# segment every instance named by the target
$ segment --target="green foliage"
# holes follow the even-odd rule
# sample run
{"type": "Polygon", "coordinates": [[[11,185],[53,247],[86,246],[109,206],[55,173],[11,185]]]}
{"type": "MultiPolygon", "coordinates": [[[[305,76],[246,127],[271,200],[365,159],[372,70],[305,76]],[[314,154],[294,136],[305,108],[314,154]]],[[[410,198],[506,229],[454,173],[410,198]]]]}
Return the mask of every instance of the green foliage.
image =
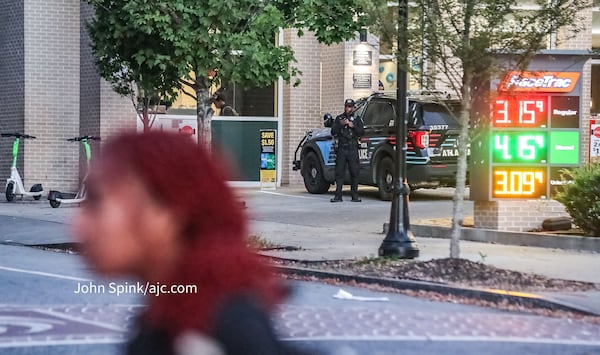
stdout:
{"type": "MultiPolygon", "coordinates": [[[[524,7],[522,1],[514,0],[416,0],[408,4],[408,31],[400,34],[402,43],[408,39],[408,55],[412,58],[430,64],[425,73],[420,67],[415,68],[408,66],[404,69],[418,76],[430,77],[449,85],[457,96],[462,97],[462,75],[486,76],[498,70],[495,58],[498,53],[511,53],[516,67],[524,67],[534,54],[542,49],[546,49],[552,35],[559,33],[559,40],[564,42],[570,39],[567,33],[574,34],[581,30],[585,22],[580,11],[588,8],[592,5],[591,0],[537,0],[524,7]]],[[[381,38],[383,47],[397,37],[397,6],[388,7],[389,2],[381,0],[358,0],[365,10],[364,21],[369,24],[371,30],[381,38]]],[[[431,79],[428,83],[433,86],[431,79]]]]}
{"type": "MultiPolygon", "coordinates": [[[[133,0],[125,1],[103,0],[88,0],[96,8],[97,16],[90,26],[94,48],[102,76],[110,81],[116,76],[124,81],[133,80],[153,83],[159,91],[166,92],[169,87],[181,88],[187,86],[193,95],[208,88],[215,81],[235,82],[242,85],[250,83],[254,86],[269,86],[280,76],[288,82],[301,73],[292,65],[295,61],[292,47],[276,44],[276,36],[282,28],[308,29],[314,31],[319,42],[328,44],[342,41],[353,37],[363,22],[353,20],[361,10],[353,1],[305,0],[286,1],[282,0],[265,1],[261,0],[133,0]],[[219,75],[212,77],[207,74],[215,70],[219,75]]],[[[118,85],[114,88],[121,93],[128,90],[118,85]]]]}
{"type": "Polygon", "coordinates": [[[353,38],[364,23],[357,14],[362,13],[361,7],[350,0],[202,0],[129,0],[125,1],[105,0],[87,0],[96,9],[96,17],[90,25],[91,37],[100,75],[111,83],[116,92],[122,95],[154,96],[172,98],[180,91],[196,100],[199,140],[210,145],[210,106],[210,87],[221,82],[231,82],[243,86],[261,87],[271,85],[281,76],[288,83],[295,77],[295,85],[299,84],[298,77],[301,73],[295,65],[294,53],[291,47],[276,43],[280,29],[295,28],[300,36],[304,28],[313,31],[320,42],[329,44],[353,38]]]}
{"type": "MultiPolygon", "coordinates": [[[[589,0],[568,0],[536,1],[537,10],[526,10],[520,6],[521,2],[516,0],[469,0],[460,2],[453,0],[417,0],[414,16],[411,17],[411,48],[422,52],[425,59],[434,64],[436,72],[441,74],[459,97],[463,95],[463,76],[486,77],[498,70],[496,59],[498,53],[513,54],[513,61],[516,67],[525,67],[535,53],[542,49],[546,49],[552,35],[563,29],[567,29],[573,34],[580,30],[583,23],[579,11],[590,6],[589,0]]],[[[570,39],[566,37],[561,40],[570,39]]]]}
{"type": "Polygon", "coordinates": [[[91,1],[96,10],[96,17],[87,25],[97,66],[100,75],[111,84],[117,93],[124,96],[138,96],[139,100],[148,99],[154,96],[163,97],[173,96],[174,83],[171,76],[176,73],[168,71],[168,67],[161,63],[157,58],[168,56],[169,48],[156,48],[154,44],[156,39],[150,36],[135,33],[134,19],[130,13],[113,11],[115,6],[109,1],[91,1]]]}
{"type": "Polygon", "coordinates": [[[263,250],[283,247],[282,245],[275,243],[272,242],[258,235],[249,235],[247,241],[247,246],[252,249],[257,250],[263,250]]]}
{"type": "Polygon", "coordinates": [[[598,163],[571,170],[562,170],[563,180],[573,180],[572,184],[563,185],[562,189],[556,197],[558,201],[565,205],[567,211],[573,219],[575,224],[588,234],[594,236],[600,236],[600,164],[598,163]]]}
{"type": "Polygon", "coordinates": [[[371,33],[375,34],[379,37],[380,51],[381,54],[391,54],[397,34],[397,15],[396,11],[391,11],[388,0],[356,0],[364,10],[364,11],[361,17],[371,33]]]}

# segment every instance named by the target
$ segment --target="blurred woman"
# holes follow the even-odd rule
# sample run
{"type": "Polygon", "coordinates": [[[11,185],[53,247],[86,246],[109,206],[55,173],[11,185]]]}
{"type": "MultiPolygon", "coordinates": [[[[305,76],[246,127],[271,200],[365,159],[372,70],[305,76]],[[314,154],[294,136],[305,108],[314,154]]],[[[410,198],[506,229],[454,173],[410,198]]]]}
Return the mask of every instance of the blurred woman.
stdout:
{"type": "Polygon", "coordinates": [[[285,295],[285,289],[269,267],[246,247],[247,219],[241,205],[227,185],[221,162],[187,137],[171,133],[151,132],[143,134],[125,133],[105,145],[100,156],[93,165],[87,181],[87,199],[76,218],[74,231],[83,248],[85,259],[100,273],[111,276],[132,276],[162,293],[147,296],[148,307],[138,321],[137,328],[128,347],[128,354],[295,354],[275,337],[269,315],[285,295]]]}

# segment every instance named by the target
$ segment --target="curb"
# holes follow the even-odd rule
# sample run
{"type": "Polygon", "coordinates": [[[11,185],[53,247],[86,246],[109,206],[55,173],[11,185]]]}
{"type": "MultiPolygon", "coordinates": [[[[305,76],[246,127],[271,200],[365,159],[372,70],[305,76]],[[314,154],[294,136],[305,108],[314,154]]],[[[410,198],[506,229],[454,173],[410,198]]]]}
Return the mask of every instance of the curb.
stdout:
{"type": "MultiPolygon", "coordinates": [[[[568,250],[584,251],[600,253],[600,238],[596,237],[585,237],[529,232],[514,232],[462,227],[461,236],[461,240],[509,245],[548,248],[568,250]]],[[[415,236],[420,237],[449,239],[451,228],[438,226],[426,225],[416,225],[412,224],[411,230],[415,236]]]]}
{"type": "Polygon", "coordinates": [[[352,282],[390,287],[399,290],[426,291],[475,299],[479,299],[494,303],[507,302],[511,304],[516,305],[546,309],[557,311],[565,311],[588,316],[600,316],[600,314],[594,312],[568,303],[549,299],[533,294],[520,294],[516,292],[459,287],[422,281],[407,280],[403,279],[381,278],[323,271],[305,268],[273,265],[276,270],[286,275],[289,275],[314,277],[318,279],[334,279],[345,282],[352,282]]]}

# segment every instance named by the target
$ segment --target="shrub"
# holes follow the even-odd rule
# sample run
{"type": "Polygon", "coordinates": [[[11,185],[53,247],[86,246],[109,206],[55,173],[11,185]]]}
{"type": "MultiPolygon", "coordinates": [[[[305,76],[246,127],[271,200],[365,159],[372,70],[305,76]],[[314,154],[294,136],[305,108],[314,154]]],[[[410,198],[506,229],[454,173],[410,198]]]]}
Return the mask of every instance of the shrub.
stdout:
{"type": "Polygon", "coordinates": [[[575,224],[587,234],[593,236],[600,236],[600,163],[596,163],[571,170],[563,170],[562,175],[564,180],[573,180],[572,184],[563,185],[561,190],[557,195],[555,199],[565,205],[567,211],[571,216],[575,224]]]}

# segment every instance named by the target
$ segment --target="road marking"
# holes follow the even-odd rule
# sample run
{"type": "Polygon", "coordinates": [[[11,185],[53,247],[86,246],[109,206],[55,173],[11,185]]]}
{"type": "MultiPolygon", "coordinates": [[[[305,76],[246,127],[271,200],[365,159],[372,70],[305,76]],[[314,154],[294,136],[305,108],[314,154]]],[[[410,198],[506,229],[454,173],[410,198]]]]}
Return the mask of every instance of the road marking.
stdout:
{"type": "Polygon", "coordinates": [[[51,346],[84,345],[111,344],[115,344],[124,343],[126,339],[125,335],[117,335],[112,336],[108,337],[109,336],[99,339],[87,339],[73,340],[69,339],[61,340],[34,340],[16,341],[12,341],[5,343],[0,342],[0,348],[17,348],[39,346],[51,346]]]}
{"type": "Polygon", "coordinates": [[[15,272],[28,274],[35,275],[50,277],[74,281],[85,282],[89,282],[94,280],[89,279],[62,275],[31,270],[20,269],[2,266],[0,266],[0,270],[10,271],[15,272]]]}
{"type": "Polygon", "coordinates": [[[275,195],[279,196],[290,197],[305,199],[321,199],[316,197],[302,196],[289,194],[281,193],[277,192],[267,191],[260,190],[259,192],[267,194],[275,195]]]}
{"type": "Polygon", "coordinates": [[[115,326],[115,325],[98,321],[87,320],[82,318],[72,316],[59,312],[42,310],[36,309],[35,312],[43,314],[48,315],[67,320],[74,322],[77,322],[91,325],[108,329],[113,331],[120,332],[124,332],[128,329],[125,327],[115,326]]]}
{"type": "Polygon", "coordinates": [[[589,340],[555,339],[544,338],[538,339],[534,338],[512,337],[460,336],[436,336],[426,335],[422,336],[410,335],[404,336],[400,335],[388,336],[365,336],[357,335],[355,336],[336,336],[292,337],[282,337],[280,340],[294,342],[316,342],[339,341],[350,341],[359,342],[364,341],[369,342],[384,341],[388,342],[401,341],[423,341],[446,342],[486,342],[509,343],[545,344],[560,345],[596,346],[600,346],[600,340],[596,341],[589,340]]]}

